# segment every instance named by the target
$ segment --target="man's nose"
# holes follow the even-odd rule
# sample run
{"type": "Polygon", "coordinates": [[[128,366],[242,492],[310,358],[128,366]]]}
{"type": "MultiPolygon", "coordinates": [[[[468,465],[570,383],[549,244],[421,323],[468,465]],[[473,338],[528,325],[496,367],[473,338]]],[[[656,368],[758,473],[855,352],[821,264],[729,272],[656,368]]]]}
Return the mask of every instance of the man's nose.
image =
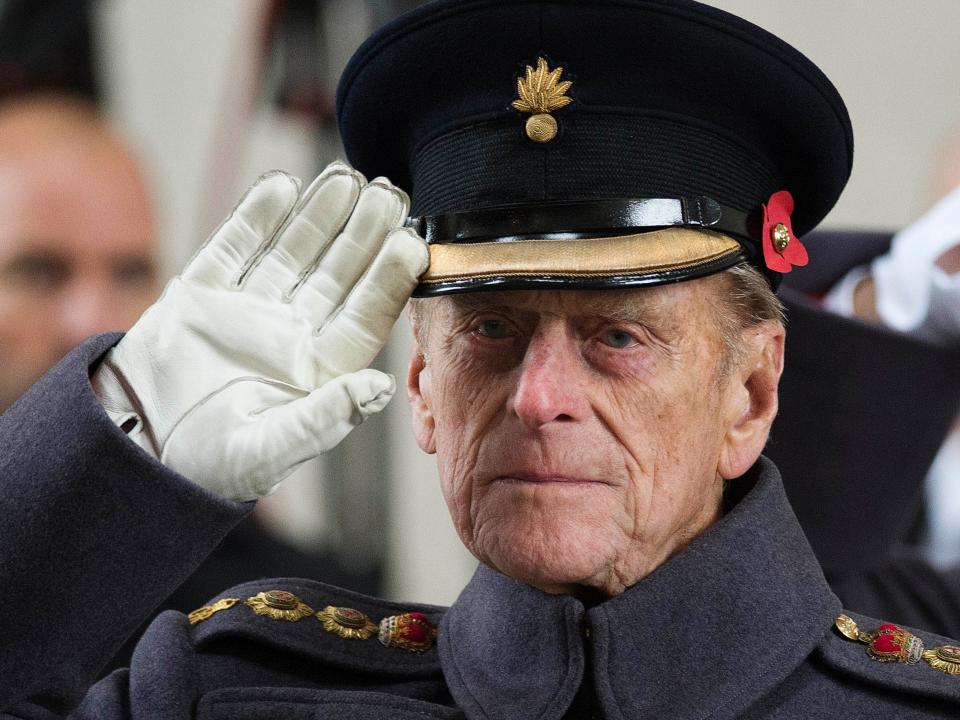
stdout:
{"type": "Polygon", "coordinates": [[[72,283],[63,294],[60,312],[60,323],[61,343],[68,349],[76,346],[88,337],[111,330],[126,330],[118,316],[123,313],[123,308],[116,307],[116,299],[106,283],[94,281],[72,283]]]}
{"type": "Polygon", "coordinates": [[[559,333],[534,335],[526,350],[515,389],[508,401],[508,410],[516,415],[526,427],[537,430],[556,422],[570,422],[584,419],[590,412],[590,403],[585,390],[582,363],[575,346],[559,333]]]}

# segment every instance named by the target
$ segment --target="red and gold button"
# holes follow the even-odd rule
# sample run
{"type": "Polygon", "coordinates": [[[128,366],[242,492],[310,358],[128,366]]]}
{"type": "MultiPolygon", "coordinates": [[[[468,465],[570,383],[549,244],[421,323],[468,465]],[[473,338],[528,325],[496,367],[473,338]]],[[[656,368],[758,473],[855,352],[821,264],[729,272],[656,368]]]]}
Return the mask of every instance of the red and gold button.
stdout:
{"type": "Polygon", "coordinates": [[[394,647],[413,652],[423,652],[431,648],[438,632],[424,614],[417,612],[411,612],[387,617],[381,620],[379,631],[379,640],[385,647],[394,647]]]}

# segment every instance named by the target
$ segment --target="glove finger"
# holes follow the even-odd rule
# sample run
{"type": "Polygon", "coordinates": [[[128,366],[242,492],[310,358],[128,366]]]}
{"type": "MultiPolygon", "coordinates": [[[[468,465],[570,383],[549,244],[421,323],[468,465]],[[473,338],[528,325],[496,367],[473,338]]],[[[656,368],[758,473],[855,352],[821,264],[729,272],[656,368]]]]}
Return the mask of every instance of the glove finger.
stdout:
{"type": "Polygon", "coordinates": [[[336,363],[336,367],[325,367],[326,371],[343,372],[366,366],[383,346],[417,283],[419,277],[427,268],[429,256],[425,242],[411,229],[401,228],[391,233],[368,272],[355,287],[344,303],[326,324],[315,330],[318,343],[327,348],[337,348],[336,354],[327,349],[320,353],[326,366],[336,363]]]}
{"type": "Polygon", "coordinates": [[[242,440],[245,448],[254,450],[259,460],[246,467],[246,471],[232,493],[237,500],[255,499],[267,495],[300,464],[335,447],[357,426],[384,408],[395,393],[396,385],[394,377],[372,369],[365,370],[335,378],[304,397],[270,409],[255,426],[250,427],[242,440]]]}
{"type": "Polygon", "coordinates": [[[273,171],[260,177],[225,220],[214,232],[188,264],[181,276],[184,280],[215,287],[240,286],[250,271],[274,242],[277,234],[295,207],[299,196],[300,183],[298,179],[279,171],[273,171]]]}
{"type": "Polygon", "coordinates": [[[298,207],[287,226],[279,236],[275,245],[269,254],[269,258],[292,270],[293,279],[285,290],[287,298],[293,295],[303,281],[315,267],[331,242],[342,230],[349,218],[361,191],[366,182],[362,175],[343,163],[338,161],[330,164],[302,195],[298,207]]]}
{"type": "Polygon", "coordinates": [[[409,204],[406,194],[381,177],[370,182],[362,191],[352,214],[342,232],[332,243],[304,284],[313,290],[311,301],[301,307],[315,327],[321,325],[350,292],[358,280],[377,256],[388,234],[402,223],[406,216],[409,204]]]}
{"type": "Polygon", "coordinates": [[[341,442],[351,430],[384,408],[395,393],[396,383],[392,376],[373,369],[364,370],[340,376],[328,382],[305,397],[271,409],[262,418],[255,447],[259,447],[265,455],[273,457],[272,464],[280,471],[331,449],[341,442]]]}
{"type": "Polygon", "coordinates": [[[264,496],[298,465],[334,447],[355,427],[386,406],[396,389],[393,377],[369,368],[358,372],[337,377],[309,393],[293,386],[250,378],[234,382],[196,406],[169,437],[160,455],[161,462],[205,488],[232,500],[245,501],[264,496]]]}

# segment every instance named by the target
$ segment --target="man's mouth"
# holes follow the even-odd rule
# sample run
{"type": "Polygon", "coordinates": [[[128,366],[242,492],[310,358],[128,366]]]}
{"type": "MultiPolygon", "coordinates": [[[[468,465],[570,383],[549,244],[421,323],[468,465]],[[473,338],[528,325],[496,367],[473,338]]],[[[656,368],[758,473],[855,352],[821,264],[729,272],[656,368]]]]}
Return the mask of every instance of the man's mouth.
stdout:
{"type": "Polygon", "coordinates": [[[511,473],[497,476],[493,479],[498,482],[521,484],[527,484],[546,485],[550,484],[567,485],[589,485],[606,484],[605,482],[592,478],[572,475],[545,473],[511,473]]]}

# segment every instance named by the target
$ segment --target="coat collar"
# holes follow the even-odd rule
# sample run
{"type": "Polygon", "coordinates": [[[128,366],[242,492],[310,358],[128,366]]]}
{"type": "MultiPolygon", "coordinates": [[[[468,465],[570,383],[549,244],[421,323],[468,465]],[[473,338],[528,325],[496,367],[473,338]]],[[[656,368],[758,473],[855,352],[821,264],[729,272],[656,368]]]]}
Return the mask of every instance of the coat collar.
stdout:
{"type": "Polygon", "coordinates": [[[735,717],[794,671],[827,632],[840,608],[788,504],[779,475],[773,464],[762,458],[749,473],[730,485],[731,510],[715,525],[676,556],[621,595],[588,609],[573,597],[548,595],[482,566],[442,621],[439,643],[441,663],[453,696],[470,718],[561,718],[576,694],[589,661],[594,689],[606,718],[649,717],[700,718],[735,717]]]}

